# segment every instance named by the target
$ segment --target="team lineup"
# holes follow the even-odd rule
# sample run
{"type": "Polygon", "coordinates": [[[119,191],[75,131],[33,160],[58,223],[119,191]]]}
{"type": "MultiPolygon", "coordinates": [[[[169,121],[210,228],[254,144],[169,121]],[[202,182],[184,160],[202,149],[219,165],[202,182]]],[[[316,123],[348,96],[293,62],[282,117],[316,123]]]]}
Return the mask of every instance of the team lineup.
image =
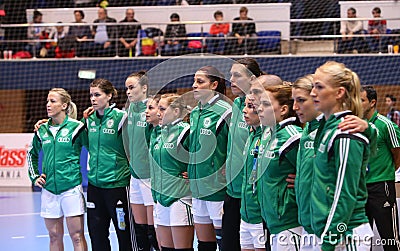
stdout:
{"type": "Polygon", "coordinates": [[[195,71],[191,91],[182,95],[166,91],[150,96],[151,79],[144,70],[130,74],[125,81],[128,102],[124,109],[117,108],[114,102],[118,91],[108,79],[97,78],[89,85],[91,107],[85,110],[82,120],[76,120],[77,109],[67,91],[59,87],[49,90],[46,106],[48,118],[35,124],[35,134],[28,150],[29,177],[34,185],[42,188],[41,213],[50,237],[49,250],[63,250],[64,217],[75,251],[88,249],[84,233],[84,214],[87,213],[87,221],[92,251],[111,250],[109,236],[110,220],[114,225],[120,250],[194,250],[194,234],[197,239],[197,251],[274,250],[371,250],[373,236],[372,225],[376,224],[384,250],[400,250],[395,184],[395,170],[400,167],[400,129],[394,122],[377,112],[377,93],[374,87],[361,85],[358,75],[341,63],[329,60],[315,70],[291,83],[262,71],[256,60],[247,57],[231,62],[229,81],[232,95],[236,97],[233,102],[226,96],[227,82],[223,73],[214,66],[202,66],[195,71]],[[83,193],[81,167],[79,163],[82,146],[90,153],[89,163],[87,197],[83,193]],[[43,169],[39,172],[39,151],[43,169]]]}

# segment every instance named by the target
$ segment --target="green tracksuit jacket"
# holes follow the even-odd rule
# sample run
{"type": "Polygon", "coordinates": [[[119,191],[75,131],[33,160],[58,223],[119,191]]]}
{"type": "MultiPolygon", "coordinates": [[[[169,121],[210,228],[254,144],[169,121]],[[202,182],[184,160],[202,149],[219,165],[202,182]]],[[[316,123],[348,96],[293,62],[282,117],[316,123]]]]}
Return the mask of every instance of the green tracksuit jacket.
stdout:
{"type": "Polygon", "coordinates": [[[130,103],[127,111],[128,113],[128,122],[126,127],[124,130],[124,137],[125,145],[128,146],[127,153],[129,157],[130,164],[130,168],[132,176],[137,179],[146,179],[150,178],[149,159],[148,145],[149,141],[148,135],[150,135],[149,131],[150,131],[152,126],[146,122],[145,112],[146,108],[147,100],[138,102],[130,103]]]}
{"type": "Polygon", "coordinates": [[[149,159],[150,177],[152,197],[154,202],[157,202],[156,199],[157,198],[156,191],[152,188],[155,187],[154,181],[155,182],[157,181],[153,178],[155,175],[155,174],[153,166],[158,164],[157,163],[155,160],[155,158],[153,158],[151,150],[156,141],[161,133],[161,128],[158,124],[157,126],[150,125],[150,129],[148,132],[148,136],[145,136],[149,139],[148,143],[149,149],[149,159]]]}
{"type": "Polygon", "coordinates": [[[227,150],[228,126],[231,113],[231,106],[226,102],[221,99],[219,94],[217,94],[207,102],[204,106],[199,103],[192,111],[190,117],[190,130],[189,143],[190,159],[188,167],[188,173],[190,181],[190,189],[194,198],[210,201],[223,201],[225,196],[226,184],[225,176],[222,172],[222,168],[225,168],[225,163],[227,150]]]}
{"type": "Polygon", "coordinates": [[[127,117],[126,112],[119,110],[113,105],[104,110],[104,115],[100,118],[96,112],[89,116],[85,121],[88,132],[88,144],[87,148],[90,154],[89,163],[90,169],[88,173],[88,181],[90,184],[100,188],[111,188],[124,187],[129,185],[130,179],[129,165],[125,152],[122,137],[122,129],[127,117]]]}
{"type": "Polygon", "coordinates": [[[396,167],[393,158],[392,154],[391,149],[400,147],[400,130],[398,126],[393,122],[386,117],[381,115],[376,111],[368,122],[374,126],[378,132],[377,141],[377,154],[369,159],[369,161],[366,176],[366,184],[387,181],[395,181],[395,171],[396,167]]]}
{"type": "Polygon", "coordinates": [[[190,188],[187,180],[182,177],[182,173],[187,171],[187,164],[189,160],[189,152],[184,147],[184,142],[188,137],[190,129],[188,124],[177,120],[170,124],[163,126],[160,133],[155,140],[151,142],[150,146],[151,170],[151,184],[155,201],[168,208],[174,202],[184,197],[190,196],[190,188]]]}
{"type": "Polygon", "coordinates": [[[46,175],[46,183],[44,188],[54,194],[60,194],[82,183],[81,167],[79,164],[81,150],[85,140],[85,128],[83,123],[76,120],[72,119],[67,116],[60,126],[56,135],[53,135],[49,128],[52,122],[51,118],[47,123],[43,124],[35,134],[27,153],[27,157],[29,176],[33,184],[40,175],[38,169],[39,152],[43,149],[42,173],[46,175]]]}
{"type": "Polygon", "coordinates": [[[307,123],[304,128],[302,135],[300,139],[299,147],[297,157],[296,169],[295,188],[296,200],[298,207],[298,220],[299,222],[309,234],[313,233],[311,226],[311,214],[310,210],[311,202],[311,189],[313,172],[314,156],[315,158],[314,147],[314,142],[320,122],[319,122],[322,118],[322,113],[319,117],[307,123]]]}
{"type": "Polygon", "coordinates": [[[241,214],[241,219],[246,222],[252,224],[257,224],[262,223],[261,210],[258,200],[257,193],[256,185],[257,167],[257,160],[259,149],[260,144],[260,140],[262,132],[261,126],[256,127],[258,128],[253,128],[247,140],[243,153],[243,157],[245,160],[244,169],[243,167],[244,172],[242,184],[242,196],[240,212],[241,214]]]}
{"type": "Polygon", "coordinates": [[[314,232],[319,237],[323,236],[322,250],[334,250],[336,243],[345,235],[350,235],[355,227],[368,222],[365,212],[365,205],[367,198],[367,190],[365,180],[365,175],[370,149],[368,145],[369,141],[366,137],[360,134],[349,134],[338,129],[338,125],[343,119],[343,117],[352,113],[349,111],[343,111],[331,115],[326,122],[321,124],[314,143],[315,156],[311,195],[311,225],[314,232]]]}
{"type": "Polygon", "coordinates": [[[232,118],[230,123],[227,147],[226,173],[227,185],[227,194],[234,198],[241,198],[242,183],[243,177],[243,172],[244,160],[242,154],[247,139],[249,135],[249,129],[244,119],[243,115],[243,111],[245,104],[245,96],[243,97],[237,97],[234,101],[232,107],[232,118]]]}
{"type": "Polygon", "coordinates": [[[258,175],[259,179],[257,184],[258,190],[258,197],[261,208],[262,216],[266,223],[268,228],[272,234],[277,234],[285,230],[299,226],[298,219],[298,210],[295,197],[294,189],[287,188],[287,184],[286,179],[288,175],[296,172],[297,151],[302,131],[300,127],[294,125],[296,118],[292,117],[279,122],[275,128],[270,131],[271,136],[268,136],[268,131],[272,129],[267,128],[261,142],[262,148],[260,152],[258,164],[258,175]]]}

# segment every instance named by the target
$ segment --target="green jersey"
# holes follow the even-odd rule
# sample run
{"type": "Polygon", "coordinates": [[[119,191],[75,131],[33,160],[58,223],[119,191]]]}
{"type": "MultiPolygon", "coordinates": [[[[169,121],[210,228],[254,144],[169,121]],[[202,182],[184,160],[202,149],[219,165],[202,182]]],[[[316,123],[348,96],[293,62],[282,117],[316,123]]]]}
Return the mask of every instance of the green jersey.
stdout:
{"type": "Polygon", "coordinates": [[[127,134],[124,135],[125,145],[129,147],[127,147],[127,152],[129,156],[130,164],[130,168],[132,176],[137,179],[146,179],[150,178],[149,159],[148,145],[151,125],[146,122],[146,118],[145,113],[146,108],[147,100],[143,101],[135,102],[130,103],[127,111],[128,113],[128,122],[126,128],[123,132],[127,134]]]}
{"type": "Polygon", "coordinates": [[[249,135],[249,128],[244,120],[243,111],[245,104],[245,97],[237,97],[234,101],[232,107],[232,116],[229,129],[227,148],[226,172],[227,186],[227,194],[232,197],[237,198],[241,198],[241,193],[243,176],[243,172],[244,160],[242,154],[247,139],[249,135]]]}
{"type": "Polygon", "coordinates": [[[124,111],[117,109],[115,104],[104,110],[104,115],[99,117],[96,112],[94,113],[85,120],[88,131],[88,150],[90,154],[89,163],[90,169],[88,173],[88,180],[90,184],[100,188],[111,188],[124,187],[128,185],[130,180],[129,164],[125,153],[122,136],[122,129],[126,119],[127,115],[124,111]]]}
{"type": "Polygon", "coordinates": [[[85,128],[83,123],[76,120],[72,119],[67,116],[64,120],[62,124],[57,127],[56,130],[51,130],[52,118],[47,123],[43,124],[35,134],[31,144],[27,152],[27,157],[29,176],[33,184],[40,176],[38,169],[39,153],[43,149],[42,169],[42,173],[46,175],[46,182],[44,188],[54,194],[60,194],[82,183],[81,167],[79,163],[81,150],[85,140],[85,128]],[[52,133],[58,131],[54,134],[52,133]]]}
{"type": "Polygon", "coordinates": [[[296,170],[295,187],[296,200],[298,207],[298,220],[299,222],[309,234],[313,233],[311,226],[311,214],[310,210],[311,202],[311,190],[313,170],[314,156],[315,158],[314,147],[314,142],[320,122],[319,122],[322,118],[322,113],[318,118],[306,123],[302,135],[300,139],[299,148],[297,156],[296,170]]]}
{"type": "Polygon", "coordinates": [[[370,183],[386,181],[395,181],[395,171],[397,167],[395,165],[392,154],[391,149],[400,147],[400,130],[398,126],[393,122],[386,117],[381,115],[377,112],[375,112],[369,121],[377,130],[377,146],[376,155],[369,160],[366,176],[366,184],[370,183]]]}
{"type": "Polygon", "coordinates": [[[266,223],[268,228],[272,234],[277,234],[285,230],[299,226],[298,219],[298,210],[296,202],[294,190],[287,187],[287,175],[296,173],[296,168],[297,152],[302,129],[294,124],[296,118],[292,117],[279,122],[275,128],[266,128],[262,137],[262,142],[261,142],[257,177],[259,178],[257,183],[258,193],[258,198],[260,203],[262,216],[266,223]]]}
{"type": "Polygon", "coordinates": [[[150,128],[148,137],[149,139],[149,144],[148,142],[149,148],[149,161],[150,173],[150,177],[152,197],[155,203],[156,201],[157,203],[156,198],[157,198],[156,191],[152,188],[156,187],[155,182],[157,182],[155,175],[155,170],[154,166],[158,165],[152,155],[152,151],[151,150],[158,139],[158,138],[161,133],[161,128],[159,125],[155,126],[151,125],[150,128]]]}
{"type": "Polygon", "coordinates": [[[256,186],[257,164],[257,160],[259,149],[260,144],[260,140],[262,132],[261,126],[256,127],[258,128],[253,128],[248,138],[244,148],[243,154],[243,158],[245,159],[243,180],[242,185],[242,196],[240,212],[241,214],[241,219],[246,222],[252,224],[257,224],[262,223],[261,211],[260,206],[258,200],[256,186]]]}
{"type": "Polygon", "coordinates": [[[321,124],[315,140],[315,151],[314,170],[311,189],[311,225],[314,232],[318,237],[323,237],[322,250],[334,250],[338,241],[346,235],[351,235],[354,228],[368,222],[365,211],[365,206],[367,198],[367,190],[365,180],[366,168],[370,150],[368,138],[361,134],[349,134],[348,132],[338,129],[338,124],[343,120],[345,116],[351,114],[350,110],[332,114],[326,122],[321,124]]]}
{"type": "Polygon", "coordinates": [[[192,111],[190,115],[190,128],[189,145],[190,159],[188,167],[188,173],[190,181],[190,189],[194,198],[210,201],[223,201],[225,196],[226,182],[225,175],[223,175],[222,170],[225,166],[226,155],[227,151],[227,140],[229,131],[228,126],[231,113],[231,106],[226,102],[221,99],[219,94],[217,94],[204,105],[199,104],[192,111]]]}
{"type": "Polygon", "coordinates": [[[187,180],[182,177],[182,173],[187,171],[187,164],[189,160],[189,152],[184,147],[184,142],[188,139],[189,131],[189,124],[177,120],[170,124],[162,127],[161,131],[150,145],[151,171],[151,184],[155,201],[168,208],[174,202],[184,197],[190,196],[190,189],[187,180]]]}

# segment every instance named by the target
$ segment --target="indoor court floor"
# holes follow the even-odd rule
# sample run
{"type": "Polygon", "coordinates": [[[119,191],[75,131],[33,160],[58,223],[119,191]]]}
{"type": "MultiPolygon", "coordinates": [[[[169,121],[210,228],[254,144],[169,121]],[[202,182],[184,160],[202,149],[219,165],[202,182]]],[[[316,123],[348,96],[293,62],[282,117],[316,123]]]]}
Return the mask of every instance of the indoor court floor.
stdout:
{"type": "MultiPolygon", "coordinates": [[[[40,192],[33,192],[29,189],[20,189],[0,188],[0,251],[41,251],[48,250],[49,238],[43,220],[40,216],[40,192]]],[[[118,245],[113,225],[111,222],[110,227],[110,237],[112,250],[118,250],[118,245]]],[[[64,223],[64,246],[66,251],[72,251],[73,247],[64,223]]],[[[86,223],[85,226],[85,234],[88,244],[89,250],[91,250],[91,246],[86,223]]],[[[377,251],[383,250],[382,247],[375,246],[372,250],[377,251]]],[[[374,230],[375,236],[379,235],[374,230]]],[[[197,244],[197,240],[195,240],[195,244],[197,244]]],[[[398,200],[398,206],[400,201],[398,200]]]]}
{"type": "MultiPolygon", "coordinates": [[[[0,251],[41,251],[48,250],[49,238],[43,219],[40,216],[40,192],[22,191],[4,191],[0,188],[0,244],[1,242],[0,251]]],[[[66,251],[72,251],[73,247],[65,223],[64,225],[64,246],[66,251]]],[[[110,237],[112,250],[118,250],[118,246],[114,229],[113,224],[110,224],[110,237]]],[[[91,250],[91,246],[86,223],[85,226],[85,236],[88,243],[89,250],[91,250]]]]}

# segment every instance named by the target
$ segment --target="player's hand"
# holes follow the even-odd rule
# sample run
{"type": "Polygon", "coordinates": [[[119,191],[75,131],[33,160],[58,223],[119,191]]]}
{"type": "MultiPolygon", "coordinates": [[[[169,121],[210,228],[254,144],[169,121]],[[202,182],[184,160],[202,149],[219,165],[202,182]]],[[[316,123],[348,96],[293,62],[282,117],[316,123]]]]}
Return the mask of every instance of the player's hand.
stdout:
{"type": "Polygon", "coordinates": [[[46,123],[47,121],[48,123],[48,119],[42,119],[38,121],[37,121],[35,125],[34,126],[34,132],[37,132],[42,124],[46,123]]]}
{"type": "Polygon", "coordinates": [[[35,184],[37,186],[41,188],[43,188],[43,187],[46,183],[46,176],[45,174],[41,174],[39,178],[36,179],[35,184]]]}
{"type": "Polygon", "coordinates": [[[86,120],[90,115],[92,115],[94,112],[94,108],[92,107],[87,108],[85,111],[84,109],[83,116],[86,120]]]}
{"type": "Polygon", "coordinates": [[[344,119],[337,127],[343,131],[347,131],[350,133],[355,133],[364,132],[368,127],[368,122],[354,115],[346,115],[344,119]]]}
{"type": "Polygon", "coordinates": [[[187,185],[189,182],[188,172],[182,172],[181,174],[183,179],[187,180],[185,182],[187,185]]]}
{"type": "Polygon", "coordinates": [[[286,179],[287,184],[288,182],[287,187],[290,188],[294,188],[295,178],[296,178],[296,174],[289,174],[287,178],[286,179]]]}

